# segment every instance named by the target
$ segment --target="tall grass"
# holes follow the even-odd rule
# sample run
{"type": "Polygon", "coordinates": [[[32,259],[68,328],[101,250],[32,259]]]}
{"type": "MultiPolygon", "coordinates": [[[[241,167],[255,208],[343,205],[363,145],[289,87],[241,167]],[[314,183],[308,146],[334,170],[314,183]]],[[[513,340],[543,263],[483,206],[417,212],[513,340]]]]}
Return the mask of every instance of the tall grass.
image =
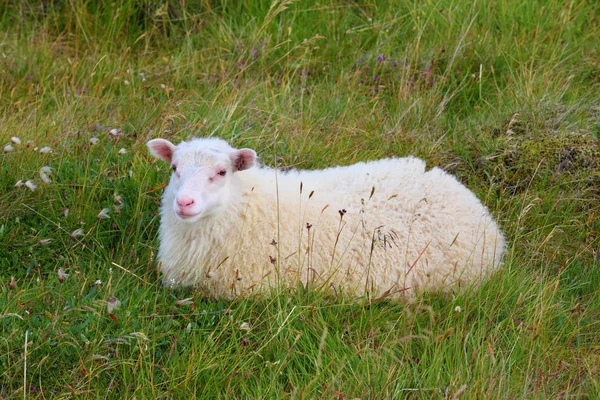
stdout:
{"type": "Polygon", "coordinates": [[[592,1],[397,2],[291,1],[118,1],[6,1],[0,7],[0,145],[14,148],[0,156],[0,397],[65,398],[133,398],[597,398],[600,391],[599,323],[600,149],[600,76],[599,5],[592,1]],[[255,148],[265,164],[281,167],[316,168],[392,156],[416,155],[457,175],[494,213],[510,241],[505,267],[479,289],[450,296],[432,293],[406,304],[328,297],[322,293],[289,290],[272,296],[224,302],[202,297],[199,293],[160,287],[155,262],[158,220],[157,206],[168,171],[146,154],[144,143],[155,136],[179,140],[208,134],[226,138],[235,145],[255,148]],[[51,184],[42,182],[39,169],[49,165],[51,184]],[[14,185],[19,181],[36,183],[36,191],[14,185]],[[109,219],[96,218],[107,207],[109,219]]]}

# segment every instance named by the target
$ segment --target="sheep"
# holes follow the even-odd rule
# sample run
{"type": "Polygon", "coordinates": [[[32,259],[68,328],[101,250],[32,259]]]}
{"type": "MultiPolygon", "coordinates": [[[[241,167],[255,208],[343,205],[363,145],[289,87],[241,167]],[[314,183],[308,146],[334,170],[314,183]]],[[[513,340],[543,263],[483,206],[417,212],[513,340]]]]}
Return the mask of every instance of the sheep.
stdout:
{"type": "Polygon", "coordinates": [[[151,139],[147,144],[152,155],[171,164],[173,171],[162,198],[159,237],[158,265],[167,285],[195,286],[214,298],[231,299],[253,293],[267,293],[274,288],[296,288],[300,285],[337,294],[341,291],[344,295],[414,299],[417,293],[428,291],[450,292],[465,286],[474,286],[501,266],[506,239],[487,209],[472,192],[450,175],[436,167],[425,172],[425,161],[413,157],[385,159],[319,170],[291,170],[284,172],[258,164],[256,152],[250,149],[234,149],[226,141],[215,138],[200,138],[175,145],[164,139],[151,139]]]}

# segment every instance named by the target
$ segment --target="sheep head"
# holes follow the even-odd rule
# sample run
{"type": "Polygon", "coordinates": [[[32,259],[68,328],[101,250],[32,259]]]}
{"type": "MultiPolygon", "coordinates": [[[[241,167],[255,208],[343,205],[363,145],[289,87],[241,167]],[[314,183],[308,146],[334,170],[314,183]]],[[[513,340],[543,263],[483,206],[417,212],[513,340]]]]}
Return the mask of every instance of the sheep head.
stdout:
{"type": "Polygon", "coordinates": [[[234,149],[224,140],[209,138],[207,139],[196,139],[176,145],[164,139],[151,139],[147,144],[151,154],[158,158],[171,164],[173,171],[167,191],[171,191],[173,196],[172,210],[180,220],[187,222],[193,222],[222,210],[227,207],[228,202],[238,186],[235,182],[237,178],[236,173],[252,167],[256,161],[256,154],[254,150],[248,149],[234,149]]]}

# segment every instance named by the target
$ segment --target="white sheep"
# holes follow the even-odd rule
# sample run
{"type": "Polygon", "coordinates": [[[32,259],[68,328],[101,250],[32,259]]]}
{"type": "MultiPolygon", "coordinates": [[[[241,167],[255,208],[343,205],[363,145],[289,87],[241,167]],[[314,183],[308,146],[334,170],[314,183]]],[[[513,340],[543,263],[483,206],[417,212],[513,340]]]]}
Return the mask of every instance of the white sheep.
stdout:
{"type": "Polygon", "coordinates": [[[488,211],[470,190],[438,167],[425,172],[425,161],[412,157],[387,159],[316,171],[294,170],[286,172],[256,164],[256,153],[249,149],[235,149],[222,139],[196,139],[176,145],[164,139],[150,140],[147,145],[153,155],[171,164],[174,171],[162,199],[158,263],[168,285],[196,285],[216,297],[228,299],[253,292],[263,292],[275,287],[298,287],[300,281],[305,286],[353,295],[360,295],[414,298],[415,293],[430,290],[447,291],[477,282],[499,268],[505,247],[504,237],[488,211]]]}

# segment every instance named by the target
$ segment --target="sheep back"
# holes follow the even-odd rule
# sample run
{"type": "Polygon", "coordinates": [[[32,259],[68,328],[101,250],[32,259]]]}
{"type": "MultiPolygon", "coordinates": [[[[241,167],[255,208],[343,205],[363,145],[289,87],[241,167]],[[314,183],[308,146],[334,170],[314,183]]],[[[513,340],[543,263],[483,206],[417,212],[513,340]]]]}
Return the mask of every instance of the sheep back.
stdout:
{"type": "Polygon", "coordinates": [[[416,292],[431,290],[448,291],[464,285],[475,284],[500,266],[505,244],[504,237],[487,209],[472,192],[450,175],[437,168],[425,171],[425,163],[420,159],[409,157],[382,160],[322,170],[281,172],[270,168],[257,167],[238,173],[241,197],[221,214],[204,218],[191,226],[176,219],[169,205],[172,201],[168,186],[163,199],[159,259],[167,282],[184,285],[197,285],[216,297],[230,298],[279,286],[297,287],[299,281],[306,286],[350,294],[414,298],[416,292]]]}

